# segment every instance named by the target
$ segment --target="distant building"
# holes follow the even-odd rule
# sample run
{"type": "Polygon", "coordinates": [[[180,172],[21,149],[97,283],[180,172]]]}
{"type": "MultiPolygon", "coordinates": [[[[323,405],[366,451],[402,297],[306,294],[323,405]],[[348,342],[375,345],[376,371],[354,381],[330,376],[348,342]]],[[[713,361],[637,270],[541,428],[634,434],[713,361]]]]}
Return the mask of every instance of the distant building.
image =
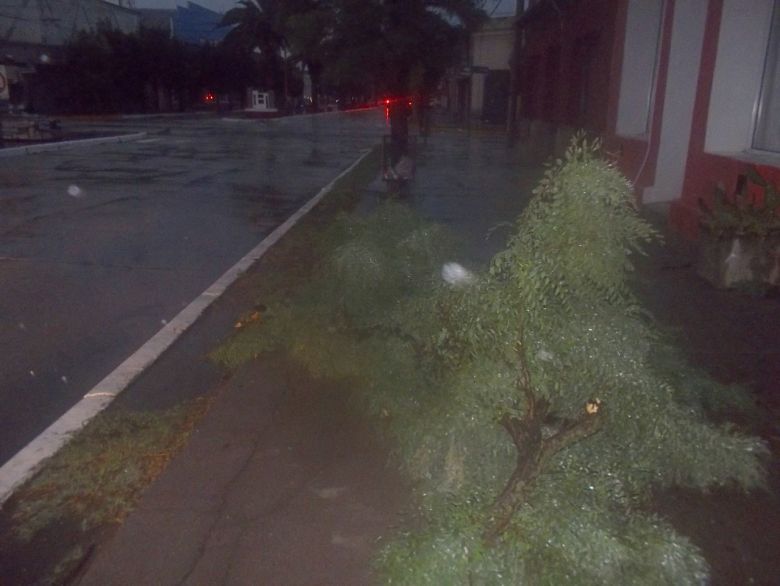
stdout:
{"type": "Polygon", "coordinates": [[[223,15],[203,7],[193,2],[188,2],[186,7],[178,6],[173,19],[173,37],[183,42],[193,44],[215,44],[224,39],[231,27],[219,27],[223,15]]]}
{"type": "Polygon", "coordinates": [[[188,44],[216,44],[224,39],[231,27],[219,27],[223,15],[193,2],[188,2],[186,6],[178,6],[174,9],[141,9],[141,26],[147,28],[167,31],[171,37],[188,44]]]}
{"type": "Polygon", "coordinates": [[[89,32],[104,28],[116,29],[127,33],[138,32],[140,24],[140,16],[138,12],[120,5],[102,0],[59,0],[55,2],[44,0],[4,0],[0,12],[0,43],[2,55],[23,62],[33,63],[53,58],[59,54],[59,49],[80,32],[89,32]]]}
{"type": "Polygon", "coordinates": [[[0,82],[7,87],[0,95],[0,110],[27,108],[32,99],[31,90],[36,74],[36,67],[40,64],[55,63],[60,59],[64,46],[80,32],[93,32],[100,29],[114,29],[129,33],[138,32],[140,24],[140,16],[138,12],[121,5],[101,0],[3,0],[0,18],[0,82]]]}
{"type": "Polygon", "coordinates": [[[173,38],[173,18],[176,13],[176,9],[138,9],[141,16],[141,28],[149,30],[159,30],[164,32],[173,38]]]}
{"type": "MultiPolygon", "coordinates": [[[[511,71],[510,64],[515,38],[514,16],[491,17],[469,36],[468,45],[464,44],[459,64],[450,70],[443,81],[443,92],[439,103],[457,120],[464,120],[468,117],[472,120],[503,125],[506,121],[510,89],[511,71]]],[[[497,7],[504,6],[498,2],[497,7]]]]}
{"type": "Polygon", "coordinates": [[[514,17],[491,18],[477,31],[471,35],[470,46],[470,74],[471,78],[470,91],[470,116],[491,123],[505,123],[506,121],[510,83],[510,62],[514,41],[514,17]]]}

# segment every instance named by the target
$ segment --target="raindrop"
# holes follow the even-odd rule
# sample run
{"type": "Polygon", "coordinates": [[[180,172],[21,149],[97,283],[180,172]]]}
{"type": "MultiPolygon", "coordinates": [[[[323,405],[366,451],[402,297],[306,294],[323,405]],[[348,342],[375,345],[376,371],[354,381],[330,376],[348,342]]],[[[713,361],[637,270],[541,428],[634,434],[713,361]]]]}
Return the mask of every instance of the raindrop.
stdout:
{"type": "Polygon", "coordinates": [[[61,378],[62,382],[66,384],[68,383],[68,380],[66,376],[64,374],[61,378]]]}
{"type": "Polygon", "coordinates": [[[18,325],[18,328],[21,330],[26,330],[26,327],[24,323],[20,322],[18,325]]]}
{"type": "Polygon", "coordinates": [[[162,325],[166,325],[167,324],[167,320],[163,319],[161,319],[161,323],[162,325]]]}
{"type": "Polygon", "coordinates": [[[85,194],[80,187],[74,184],[68,186],[67,190],[67,194],[75,198],[80,198],[85,194]]]}
{"type": "Polygon", "coordinates": [[[32,377],[35,377],[36,375],[34,371],[32,370],[30,370],[29,373],[32,377]]]}

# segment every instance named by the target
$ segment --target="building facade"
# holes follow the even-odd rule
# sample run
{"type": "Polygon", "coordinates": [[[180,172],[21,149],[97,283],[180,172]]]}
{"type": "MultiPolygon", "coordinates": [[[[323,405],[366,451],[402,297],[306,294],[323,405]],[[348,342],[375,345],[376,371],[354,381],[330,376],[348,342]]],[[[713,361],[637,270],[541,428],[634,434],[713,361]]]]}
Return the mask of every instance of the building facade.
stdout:
{"type": "Polygon", "coordinates": [[[669,203],[671,223],[689,238],[697,236],[700,199],[708,202],[718,184],[733,193],[742,183],[750,165],[761,165],[777,172],[780,162],[780,0],[538,0],[517,19],[517,104],[520,134],[552,151],[561,149],[575,129],[584,128],[603,137],[607,150],[634,184],[637,199],[642,203],[669,203]]]}
{"type": "Polygon", "coordinates": [[[216,44],[223,40],[232,27],[219,26],[224,15],[191,1],[184,5],[178,5],[172,9],[140,9],[142,27],[153,29],[164,30],[172,37],[184,43],[193,45],[216,44]]]}
{"type": "Polygon", "coordinates": [[[489,123],[502,124],[506,122],[510,83],[510,63],[514,42],[514,17],[502,17],[489,19],[483,26],[470,36],[469,59],[471,67],[469,71],[470,81],[470,116],[476,118],[489,123]]]}
{"type": "Polygon", "coordinates": [[[103,26],[128,33],[137,32],[140,24],[140,16],[137,11],[103,0],[59,0],[55,2],[40,0],[4,0],[3,9],[0,13],[0,38],[4,47],[3,51],[7,52],[15,46],[25,45],[32,47],[61,47],[81,31],[92,32],[103,26]]]}
{"type": "MultiPolygon", "coordinates": [[[[36,69],[39,65],[57,62],[61,58],[64,46],[78,34],[106,28],[131,33],[139,31],[140,21],[139,13],[122,5],[101,0],[59,0],[55,2],[43,0],[3,0],[0,16],[0,63],[5,91],[0,93],[0,110],[25,110],[34,101],[36,69]]],[[[47,93],[45,89],[36,93],[47,93]]]]}

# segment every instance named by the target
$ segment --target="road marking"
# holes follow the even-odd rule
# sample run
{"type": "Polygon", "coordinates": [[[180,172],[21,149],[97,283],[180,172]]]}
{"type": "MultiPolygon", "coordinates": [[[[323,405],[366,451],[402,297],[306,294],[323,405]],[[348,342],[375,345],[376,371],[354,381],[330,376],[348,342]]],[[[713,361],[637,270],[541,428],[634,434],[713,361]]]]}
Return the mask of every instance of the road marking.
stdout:
{"type": "Polygon", "coordinates": [[[147,368],[153,364],[199,317],[207,307],[223,294],[227,289],[327,195],[339,180],[351,171],[371,153],[370,149],[363,154],[236,263],[144,344],[94,387],[78,402],[0,468],[0,505],[6,501],[15,491],[40,468],[44,461],[52,456],[69,441],[73,434],[81,429],[94,417],[103,410],[147,368]]]}

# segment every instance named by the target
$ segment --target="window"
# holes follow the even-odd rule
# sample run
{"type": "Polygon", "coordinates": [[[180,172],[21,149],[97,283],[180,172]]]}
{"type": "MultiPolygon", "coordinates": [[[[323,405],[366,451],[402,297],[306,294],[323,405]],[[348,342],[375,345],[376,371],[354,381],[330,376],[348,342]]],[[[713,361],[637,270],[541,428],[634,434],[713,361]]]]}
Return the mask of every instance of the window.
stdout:
{"type": "Polygon", "coordinates": [[[771,25],[758,104],[753,140],[753,149],[780,152],[780,2],[775,0],[771,25]]]}
{"type": "MultiPolygon", "coordinates": [[[[775,65],[777,61],[777,21],[776,0],[723,0],[721,17],[710,97],[705,148],[707,152],[743,157],[750,159],[772,148],[779,152],[777,128],[779,92],[771,90],[772,82],[778,81],[775,65]],[[771,146],[771,120],[775,121],[774,147],[771,146]],[[772,115],[772,102],[774,102],[774,115],[772,115]]],[[[773,151],[769,156],[776,159],[778,155],[773,151]]]]}

